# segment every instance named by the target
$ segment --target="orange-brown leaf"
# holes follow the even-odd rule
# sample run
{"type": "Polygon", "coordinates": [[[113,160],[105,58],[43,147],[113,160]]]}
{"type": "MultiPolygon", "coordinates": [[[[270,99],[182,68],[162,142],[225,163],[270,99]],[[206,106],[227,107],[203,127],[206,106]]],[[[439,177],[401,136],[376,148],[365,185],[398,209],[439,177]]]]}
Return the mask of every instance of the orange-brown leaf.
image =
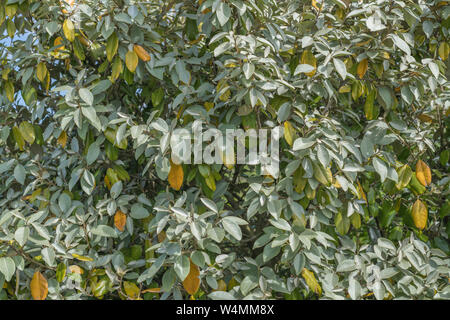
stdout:
{"type": "Polygon", "coordinates": [[[170,162],[171,165],[170,170],[168,176],[168,180],[170,185],[173,189],[178,190],[181,188],[183,182],[184,176],[183,168],[180,164],[176,164],[171,161],[170,162]]]}
{"type": "Polygon", "coordinates": [[[198,290],[200,286],[200,281],[199,274],[200,276],[200,271],[197,265],[195,265],[191,260],[190,263],[190,269],[189,273],[183,282],[183,286],[185,289],[190,295],[194,295],[198,290]]]}
{"type": "Polygon", "coordinates": [[[367,58],[360,61],[357,67],[357,73],[360,79],[362,79],[367,71],[368,69],[368,60],[367,58]]]}
{"type": "Polygon", "coordinates": [[[123,232],[126,224],[127,217],[122,211],[118,210],[116,211],[114,218],[114,224],[116,228],[122,232],[123,232]]]}
{"type": "Polygon", "coordinates": [[[38,271],[37,270],[34,274],[30,284],[31,293],[34,300],[43,300],[47,297],[48,291],[48,283],[45,277],[38,271]]]}
{"type": "Polygon", "coordinates": [[[135,53],[136,53],[139,58],[140,59],[145,62],[150,60],[151,58],[151,57],[143,47],[139,45],[134,45],[133,49],[135,53]]]}

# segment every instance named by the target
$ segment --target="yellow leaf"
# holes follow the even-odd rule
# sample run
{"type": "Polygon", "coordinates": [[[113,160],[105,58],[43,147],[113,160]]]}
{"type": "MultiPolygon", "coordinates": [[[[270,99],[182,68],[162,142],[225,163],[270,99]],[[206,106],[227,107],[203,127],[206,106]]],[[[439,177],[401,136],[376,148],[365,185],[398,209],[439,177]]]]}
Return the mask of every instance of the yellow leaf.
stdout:
{"type": "Polygon", "coordinates": [[[18,9],[18,7],[17,3],[14,4],[6,5],[4,9],[5,11],[5,13],[8,17],[13,18],[15,15],[18,9]]]}
{"type": "Polygon", "coordinates": [[[426,114],[421,114],[416,117],[423,122],[433,123],[431,122],[433,122],[433,118],[430,116],[426,114]]]}
{"type": "Polygon", "coordinates": [[[30,284],[31,293],[34,300],[45,300],[47,296],[48,292],[48,283],[45,277],[38,271],[37,270],[34,274],[30,284]]]}
{"type": "Polygon", "coordinates": [[[357,67],[357,73],[360,79],[362,79],[367,71],[368,69],[368,60],[367,58],[360,61],[357,67]]]}
{"type": "Polygon", "coordinates": [[[227,286],[226,282],[222,279],[217,282],[218,284],[218,288],[212,291],[227,291],[227,286]]]}
{"type": "Polygon", "coordinates": [[[317,61],[314,55],[311,51],[307,50],[306,50],[302,53],[301,60],[301,64],[306,64],[310,65],[314,67],[314,70],[308,73],[306,73],[307,76],[312,77],[316,72],[316,65],[317,61]]]}
{"type": "Polygon", "coordinates": [[[214,103],[212,102],[206,102],[205,101],[204,106],[207,111],[211,110],[214,106],[214,103]]]}
{"type": "Polygon", "coordinates": [[[84,270],[80,267],[76,265],[72,265],[68,267],[70,268],[69,269],[71,273],[73,273],[80,274],[80,275],[84,273],[84,270]]]}
{"type": "Polygon", "coordinates": [[[312,291],[320,296],[322,294],[322,290],[320,285],[316,279],[313,272],[310,271],[305,268],[304,268],[301,273],[303,278],[304,278],[308,286],[312,291]]]}
{"type": "MultiPolygon", "coordinates": [[[[64,0],[65,3],[69,5],[71,9],[72,8],[73,8],[75,4],[75,0],[64,0]]],[[[68,11],[64,9],[62,9],[62,11],[64,14],[68,14],[68,11]]],[[[60,2],[60,6],[63,6],[63,2],[62,4],[63,1],[61,1],[60,2]]]]}
{"type": "Polygon", "coordinates": [[[118,210],[116,211],[114,218],[114,224],[119,231],[123,232],[126,224],[127,217],[122,211],[118,210]]]}
{"type": "Polygon", "coordinates": [[[19,129],[21,134],[25,141],[27,141],[31,146],[35,140],[35,132],[34,128],[32,124],[26,121],[22,121],[19,126],[19,129]]]}
{"type": "MultiPolygon", "coordinates": [[[[55,47],[59,46],[63,44],[63,40],[62,37],[56,37],[54,41],[54,45],[55,47]]],[[[60,47],[54,50],[56,51],[60,51],[64,50],[64,46],[60,47]]]]}
{"type": "Polygon", "coordinates": [[[316,0],[312,0],[312,5],[316,10],[321,11],[321,9],[323,5],[322,3],[322,6],[320,8],[318,7],[317,2],[316,0]]]}
{"type": "Polygon", "coordinates": [[[438,50],[438,53],[441,59],[444,61],[448,58],[450,50],[450,47],[448,43],[444,41],[444,42],[441,43],[438,50]]]}
{"type": "Polygon", "coordinates": [[[7,79],[8,81],[8,76],[11,70],[11,69],[6,67],[6,69],[5,67],[2,71],[2,79],[6,81],[7,79]]]}
{"type": "Polygon", "coordinates": [[[63,31],[66,38],[71,42],[73,42],[75,38],[75,31],[74,26],[71,20],[70,19],[66,19],[63,24],[63,31]]]}
{"type": "Polygon", "coordinates": [[[149,61],[151,58],[151,57],[144,48],[139,45],[134,45],[133,48],[134,52],[136,53],[139,58],[140,59],[145,62],[149,61]]]}
{"type": "Polygon", "coordinates": [[[23,151],[25,145],[25,141],[18,127],[16,126],[15,125],[12,129],[12,131],[14,139],[18,145],[20,150],[23,151]]]}
{"type": "Polygon", "coordinates": [[[209,175],[209,176],[205,178],[205,181],[208,187],[213,191],[217,190],[216,189],[216,186],[214,177],[213,175],[209,175]]]}
{"type": "Polygon", "coordinates": [[[36,71],[36,75],[38,79],[41,83],[45,83],[43,82],[45,81],[47,76],[48,70],[45,63],[44,62],[40,62],[37,66],[36,71]]]}
{"type": "Polygon", "coordinates": [[[14,95],[15,91],[14,86],[12,82],[8,80],[4,82],[4,87],[6,95],[9,101],[12,102],[14,101],[14,95]]]}
{"type": "Polygon", "coordinates": [[[229,99],[231,95],[231,91],[229,89],[225,91],[219,98],[221,101],[226,102],[228,99],[229,101],[229,99]]]}
{"type": "Polygon", "coordinates": [[[63,46],[63,38],[61,37],[57,37],[54,41],[54,47],[58,47],[50,54],[57,59],[63,59],[68,57],[68,54],[64,53],[65,49],[65,46],[63,46]]]}
{"type": "Polygon", "coordinates": [[[367,204],[367,199],[363,189],[359,181],[357,182],[358,186],[358,197],[359,199],[363,198],[367,204]]]}
{"type": "Polygon", "coordinates": [[[59,144],[63,147],[61,148],[65,148],[65,147],[67,143],[67,133],[63,130],[59,136],[57,140],[58,144],[59,144]]]}
{"type": "Polygon", "coordinates": [[[351,87],[347,85],[344,85],[339,88],[339,93],[346,93],[351,92],[351,87]]]}
{"type": "Polygon", "coordinates": [[[150,289],[146,289],[141,292],[143,293],[160,293],[161,291],[161,289],[159,288],[148,288],[150,289]]]}
{"type": "Polygon", "coordinates": [[[189,273],[183,282],[183,286],[187,292],[191,295],[194,295],[198,290],[200,286],[200,277],[199,279],[200,272],[198,266],[196,265],[191,261],[190,262],[190,269],[189,273]]]}
{"type": "Polygon", "coordinates": [[[412,208],[412,217],[415,225],[419,230],[423,230],[426,226],[427,221],[428,213],[427,209],[424,203],[419,199],[417,199],[412,208]]]}
{"type": "Polygon", "coordinates": [[[93,259],[89,257],[84,256],[77,254],[72,254],[73,257],[81,261],[93,261],[93,259]]]}
{"type": "Polygon", "coordinates": [[[295,130],[292,125],[289,121],[285,121],[284,126],[284,137],[288,144],[291,146],[293,145],[295,130]]]}
{"type": "Polygon", "coordinates": [[[128,297],[134,300],[138,298],[140,291],[136,284],[131,282],[125,281],[124,284],[124,290],[128,297]]]}
{"type": "Polygon", "coordinates": [[[338,180],[334,178],[333,179],[332,185],[337,188],[341,188],[341,186],[338,180]]]}
{"type": "Polygon", "coordinates": [[[123,65],[122,60],[118,57],[116,57],[113,62],[112,67],[111,78],[110,78],[113,83],[117,80],[123,70],[123,65]]]}
{"type": "Polygon", "coordinates": [[[427,186],[431,184],[432,178],[431,170],[430,169],[426,163],[421,160],[419,160],[416,165],[416,177],[423,186],[427,186]]]}
{"type": "Polygon", "coordinates": [[[183,168],[180,164],[176,164],[171,161],[170,162],[170,166],[171,164],[170,170],[168,176],[168,180],[170,185],[173,189],[178,190],[181,188],[183,182],[184,176],[183,168]]]}
{"type": "Polygon", "coordinates": [[[136,68],[138,64],[138,58],[137,54],[133,51],[128,51],[125,57],[125,61],[126,65],[130,72],[135,72],[136,68]]]}

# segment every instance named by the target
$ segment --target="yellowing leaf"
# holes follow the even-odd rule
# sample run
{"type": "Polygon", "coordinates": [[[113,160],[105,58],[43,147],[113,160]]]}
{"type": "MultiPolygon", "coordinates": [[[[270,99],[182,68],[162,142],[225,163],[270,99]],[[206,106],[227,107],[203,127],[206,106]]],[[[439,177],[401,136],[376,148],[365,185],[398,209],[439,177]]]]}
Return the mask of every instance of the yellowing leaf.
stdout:
{"type": "MultiPolygon", "coordinates": [[[[54,41],[54,45],[55,47],[59,46],[63,44],[63,40],[62,37],[56,37],[54,41]]],[[[55,51],[60,51],[64,50],[64,46],[58,48],[56,48],[55,51]]]]}
{"type": "Polygon", "coordinates": [[[144,48],[139,45],[134,45],[133,48],[134,52],[136,53],[139,58],[140,59],[145,62],[149,61],[151,58],[151,57],[144,48]]]}
{"type": "Polygon", "coordinates": [[[204,106],[207,111],[211,110],[214,106],[214,103],[212,102],[206,102],[205,101],[204,106]]]}
{"type": "Polygon", "coordinates": [[[13,38],[15,34],[16,30],[16,28],[15,24],[13,20],[9,19],[7,22],[7,32],[10,38],[13,38]]]}
{"type": "Polygon", "coordinates": [[[14,100],[14,92],[15,92],[13,83],[9,80],[4,82],[4,87],[6,95],[6,96],[10,102],[13,102],[14,100]]]}
{"type": "Polygon", "coordinates": [[[221,101],[226,102],[228,99],[229,101],[229,99],[231,95],[231,91],[229,89],[225,91],[219,98],[221,101]]]}
{"type": "Polygon", "coordinates": [[[24,121],[19,125],[19,129],[24,140],[31,144],[35,141],[35,133],[33,125],[31,123],[24,121]]]}
{"type": "Polygon", "coordinates": [[[419,230],[423,230],[426,226],[428,214],[427,208],[426,207],[420,199],[417,199],[412,208],[412,216],[414,223],[414,224],[419,230]]]}
{"type": "Polygon", "coordinates": [[[419,160],[416,165],[416,177],[419,182],[424,186],[427,186],[431,184],[432,178],[431,171],[427,164],[421,160],[419,160]]]}
{"type": "Polygon", "coordinates": [[[40,62],[37,66],[36,71],[36,75],[38,79],[41,83],[45,83],[46,78],[47,76],[48,70],[45,63],[44,62],[40,62]]]}
{"type": "Polygon", "coordinates": [[[127,67],[130,72],[135,72],[136,68],[138,64],[138,58],[137,54],[133,51],[128,51],[125,57],[125,62],[127,67]]]}
{"type": "Polygon", "coordinates": [[[359,229],[361,226],[361,217],[359,213],[354,212],[350,218],[351,223],[355,229],[359,229]]]}
{"type": "Polygon", "coordinates": [[[6,5],[4,9],[5,10],[5,14],[9,17],[12,18],[14,17],[18,9],[18,7],[17,3],[13,3],[15,4],[6,5]]]}
{"type": "Polygon", "coordinates": [[[116,33],[113,33],[108,37],[106,47],[107,60],[111,62],[113,57],[114,57],[117,52],[119,43],[116,33]]]}
{"type": "Polygon", "coordinates": [[[360,79],[362,79],[367,71],[368,69],[368,60],[367,58],[360,61],[357,67],[357,73],[360,79]]]}
{"type": "Polygon", "coordinates": [[[351,87],[347,85],[344,85],[339,88],[339,93],[346,93],[351,92],[351,87]]]}
{"type": "Polygon", "coordinates": [[[135,283],[126,281],[124,283],[124,288],[126,295],[130,298],[134,300],[138,298],[140,291],[140,290],[135,283]]]}
{"type": "Polygon", "coordinates": [[[93,259],[89,257],[84,256],[77,254],[72,254],[73,257],[81,261],[93,261],[93,259]]]}
{"type": "Polygon", "coordinates": [[[170,162],[170,166],[171,164],[170,170],[168,176],[168,180],[170,185],[173,189],[178,190],[181,188],[183,181],[184,178],[184,174],[182,166],[178,164],[176,164],[171,161],[170,162]]]}
{"type": "Polygon", "coordinates": [[[441,43],[438,50],[438,53],[441,59],[444,61],[448,58],[450,50],[450,47],[448,43],[449,42],[443,42],[441,43]]]}
{"type": "Polygon", "coordinates": [[[63,24],[63,31],[66,38],[71,42],[73,42],[75,38],[75,31],[73,23],[70,19],[66,19],[63,24]]]}
{"type": "Polygon", "coordinates": [[[22,151],[25,145],[25,141],[21,134],[21,133],[18,127],[16,126],[15,125],[12,129],[12,131],[14,139],[18,145],[19,149],[22,151]]]}
{"type": "Polygon", "coordinates": [[[426,114],[421,114],[416,117],[423,122],[433,123],[431,122],[433,122],[433,118],[426,114]]]}
{"type": "Polygon", "coordinates": [[[293,145],[295,130],[292,125],[289,121],[285,121],[284,124],[284,137],[288,144],[291,146],[293,145]]]}
{"type": "Polygon", "coordinates": [[[159,288],[148,288],[150,289],[146,289],[141,292],[143,293],[160,293],[161,291],[161,289],[159,288]]]}
{"type": "Polygon", "coordinates": [[[316,67],[317,61],[313,53],[309,50],[305,50],[302,54],[301,59],[301,64],[306,64],[310,65],[314,67],[314,70],[305,74],[310,77],[314,76],[314,75],[316,72],[316,67]]]}
{"type": "Polygon", "coordinates": [[[316,0],[312,0],[311,5],[312,3],[312,5],[316,10],[321,11],[323,4],[322,5],[320,8],[318,7],[317,2],[316,0]]]}
{"type": "Polygon", "coordinates": [[[114,224],[119,231],[123,232],[126,224],[126,219],[127,219],[126,215],[121,211],[119,210],[115,213],[114,220],[114,224]]]}
{"type": "Polygon", "coordinates": [[[205,178],[205,181],[208,187],[213,191],[217,190],[216,189],[216,186],[214,176],[212,175],[210,175],[205,178]]]}
{"type": "Polygon", "coordinates": [[[190,270],[187,276],[183,282],[183,286],[185,289],[190,295],[194,295],[198,290],[200,286],[200,277],[199,279],[200,272],[198,266],[196,265],[191,261],[190,262],[190,270]]]}
{"type": "Polygon", "coordinates": [[[7,79],[8,81],[8,76],[11,70],[11,69],[6,67],[6,68],[3,69],[1,73],[2,73],[2,79],[6,81],[7,79]]]}
{"type": "Polygon", "coordinates": [[[67,143],[67,133],[63,130],[59,136],[57,140],[58,144],[59,144],[63,147],[61,148],[65,148],[65,147],[67,143]]]}
{"type": "Polygon", "coordinates": [[[363,198],[367,204],[367,199],[364,191],[362,187],[362,186],[359,181],[357,181],[358,187],[358,197],[359,199],[363,198]]]}
{"type": "Polygon", "coordinates": [[[409,165],[406,164],[400,168],[397,173],[398,173],[398,182],[396,185],[397,189],[401,190],[407,186],[410,182],[412,177],[412,173],[413,173],[409,165]]]}
{"type": "Polygon", "coordinates": [[[80,274],[80,275],[84,273],[84,270],[80,267],[76,265],[72,265],[68,267],[70,268],[69,269],[71,273],[73,273],[80,274]]]}
{"type": "Polygon", "coordinates": [[[303,278],[304,278],[308,286],[312,291],[320,296],[322,294],[322,290],[320,285],[316,279],[313,272],[310,271],[305,268],[304,268],[301,273],[303,278]]]}
{"type": "Polygon", "coordinates": [[[38,271],[37,270],[34,274],[30,284],[31,293],[34,300],[45,300],[47,296],[48,292],[48,283],[45,277],[38,271]]]}
{"type": "Polygon", "coordinates": [[[218,288],[212,291],[227,291],[227,286],[226,282],[222,279],[221,279],[217,282],[218,284],[218,288]]]}
{"type": "Polygon", "coordinates": [[[112,65],[112,70],[110,80],[114,83],[118,78],[122,72],[123,70],[123,65],[122,60],[118,57],[116,57],[112,65]]]}

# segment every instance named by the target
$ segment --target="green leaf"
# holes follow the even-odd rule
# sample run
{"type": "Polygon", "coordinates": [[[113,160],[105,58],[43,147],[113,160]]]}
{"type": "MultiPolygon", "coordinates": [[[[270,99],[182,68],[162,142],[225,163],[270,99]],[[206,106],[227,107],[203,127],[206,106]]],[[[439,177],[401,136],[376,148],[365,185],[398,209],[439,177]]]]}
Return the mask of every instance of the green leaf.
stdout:
{"type": "Polygon", "coordinates": [[[93,104],[94,99],[93,95],[89,89],[85,88],[81,88],[79,91],[79,94],[81,98],[87,105],[92,106],[93,104]]]}
{"type": "Polygon", "coordinates": [[[184,281],[188,274],[189,274],[190,268],[190,262],[188,257],[184,255],[181,255],[176,258],[175,262],[174,267],[175,272],[181,281],[184,281]]]}
{"type": "Polygon", "coordinates": [[[91,229],[92,234],[98,235],[104,237],[111,237],[115,238],[117,237],[117,233],[112,227],[105,225],[99,225],[91,229]]]}
{"type": "Polygon", "coordinates": [[[217,17],[221,26],[225,25],[228,21],[231,15],[231,10],[227,3],[221,1],[217,7],[216,12],[217,17]]]}
{"type": "Polygon", "coordinates": [[[26,173],[25,169],[21,164],[17,164],[14,170],[14,177],[16,180],[18,182],[23,185],[25,183],[26,173]]]}
{"type": "Polygon", "coordinates": [[[1,258],[0,259],[0,273],[2,273],[7,281],[9,282],[14,274],[15,273],[15,269],[16,267],[14,262],[12,258],[8,257],[3,257],[1,258]]]}

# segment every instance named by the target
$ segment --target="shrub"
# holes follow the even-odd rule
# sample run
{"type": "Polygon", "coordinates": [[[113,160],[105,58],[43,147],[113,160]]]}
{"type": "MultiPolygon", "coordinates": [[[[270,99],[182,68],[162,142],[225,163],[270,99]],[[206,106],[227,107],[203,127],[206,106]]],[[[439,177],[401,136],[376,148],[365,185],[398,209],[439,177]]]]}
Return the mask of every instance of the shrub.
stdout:
{"type": "Polygon", "coordinates": [[[0,9],[2,78],[1,82],[0,159],[0,296],[4,299],[221,299],[408,299],[449,298],[449,136],[448,132],[450,96],[448,77],[450,8],[445,1],[255,0],[152,1],[110,0],[63,1],[3,0],[0,9]],[[259,164],[176,164],[171,157],[169,139],[175,129],[192,130],[201,120],[205,129],[285,129],[280,142],[280,176],[264,171],[259,164]]]}

